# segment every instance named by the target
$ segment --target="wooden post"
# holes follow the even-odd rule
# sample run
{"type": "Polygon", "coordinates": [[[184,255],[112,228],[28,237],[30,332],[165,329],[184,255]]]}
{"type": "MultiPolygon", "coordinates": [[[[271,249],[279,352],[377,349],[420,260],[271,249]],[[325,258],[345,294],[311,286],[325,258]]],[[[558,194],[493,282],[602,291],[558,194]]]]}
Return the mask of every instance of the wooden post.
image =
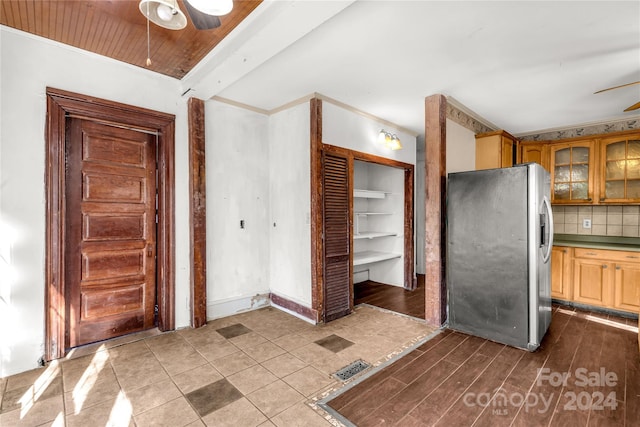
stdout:
{"type": "Polygon", "coordinates": [[[190,171],[189,180],[190,202],[190,249],[191,273],[190,277],[191,287],[191,321],[192,327],[197,328],[205,325],[207,320],[206,311],[206,184],[205,161],[205,118],[204,101],[196,98],[190,98],[188,102],[189,148],[189,159],[190,171]]]}
{"type": "Polygon", "coordinates": [[[428,325],[441,326],[446,320],[446,283],[445,279],[446,231],[445,221],[446,205],[446,98],[442,95],[433,95],[425,98],[425,152],[426,160],[425,189],[426,193],[425,202],[426,215],[425,234],[425,255],[426,259],[425,278],[425,319],[428,325]]]}

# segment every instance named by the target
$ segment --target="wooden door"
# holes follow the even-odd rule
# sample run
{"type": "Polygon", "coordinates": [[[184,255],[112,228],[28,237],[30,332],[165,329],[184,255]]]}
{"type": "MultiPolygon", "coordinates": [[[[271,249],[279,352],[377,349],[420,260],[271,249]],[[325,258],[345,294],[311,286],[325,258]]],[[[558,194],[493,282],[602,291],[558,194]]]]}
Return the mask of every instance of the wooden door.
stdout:
{"type": "Polygon", "coordinates": [[[148,134],[78,119],[68,119],[67,126],[65,189],[65,292],[67,348],[114,337],[154,327],[156,296],[156,150],[154,137],[148,134]]]}
{"type": "Polygon", "coordinates": [[[322,173],[323,181],[323,221],[324,255],[323,259],[324,275],[324,321],[327,322],[349,314],[352,308],[353,300],[353,289],[351,269],[351,237],[350,232],[351,226],[349,172],[349,160],[345,157],[324,152],[322,173]]]}

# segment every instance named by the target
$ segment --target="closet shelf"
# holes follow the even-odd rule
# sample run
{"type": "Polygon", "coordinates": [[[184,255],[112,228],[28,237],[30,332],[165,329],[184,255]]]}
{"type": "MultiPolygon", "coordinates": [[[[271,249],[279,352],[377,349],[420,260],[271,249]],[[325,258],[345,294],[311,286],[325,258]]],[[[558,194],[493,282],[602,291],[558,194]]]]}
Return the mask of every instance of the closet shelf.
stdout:
{"type": "Polygon", "coordinates": [[[354,212],[354,215],[362,216],[377,215],[391,215],[394,213],[390,212],[354,212]]]}
{"type": "Polygon", "coordinates": [[[391,236],[397,236],[397,233],[393,232],[379,232],[365,231],[361,231],[353,236],[354,239],[370,239],[391,236]]]}
{"type": "Polygon", "coordinates": [[[391,194],[388,192],[373,190],[354,189],[354,197],[357,198],[372,198],[381,199],[385,198],[387,194],[391,194]]]}
{"type": "Polygon", "coordinates": [[[402,256],[399,254],[391,253],[375,251],[364,251],[360,252],[353,252],[353,265],[355,266],[377,262],[398,258],[402,256]]]}

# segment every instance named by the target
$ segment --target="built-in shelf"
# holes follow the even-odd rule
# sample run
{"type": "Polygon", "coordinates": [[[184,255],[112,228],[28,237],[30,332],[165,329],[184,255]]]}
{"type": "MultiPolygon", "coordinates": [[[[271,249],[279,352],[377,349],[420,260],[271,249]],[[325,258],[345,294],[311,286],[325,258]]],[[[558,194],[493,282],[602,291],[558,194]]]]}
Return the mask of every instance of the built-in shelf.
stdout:
{"type": "Polygon", "coordinates": [[[372,198],[381,199],[385,198],[387,194],[391,194],[390,193],[382,191],[372,190],[354,189],[354,197],[357,198],[372,198]]]}
{"type": "Polygon", "coordinates": [[[391,253],[375,251],[364,251],[360,252],[353,252],[353,265],[355,266],[388,260],[402,257],[400,254],[391,253]]]}
{"type": "Polygon", "coordinates": [[[391,215],[394,213],[388,212],[354,212],[354,215],[362,216],[377,215],[391,215]]]}
{"type": "Polygon", "coordinates": [[[391,232],[377,232],[363,231],[356,234],[354,233],[353,239],[371,239],[383,237],[393,236],[397,236],[397,233],[391,232]]]}

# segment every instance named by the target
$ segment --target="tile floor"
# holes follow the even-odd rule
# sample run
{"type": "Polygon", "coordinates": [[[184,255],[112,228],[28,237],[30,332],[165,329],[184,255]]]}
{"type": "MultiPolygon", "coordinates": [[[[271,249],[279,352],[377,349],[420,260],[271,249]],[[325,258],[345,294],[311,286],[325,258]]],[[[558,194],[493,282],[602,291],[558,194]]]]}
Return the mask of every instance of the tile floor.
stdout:
{"type": "Polygon", "coordinates": [[[211,321],[201,329],[186,329],[164,334],[140,334],[93,345],[76,351],[70,359],[51,362],[47,367],[0,379],[0,426],[168,426],[316,426],[339,425],[312,403],[342,387],[343,383],[330,375],[360,358],[376,367],[422,340],[434,331],[421,321],[361,304],[351,315],[322,326],[314,326],[272,307],[211,321]]]}

